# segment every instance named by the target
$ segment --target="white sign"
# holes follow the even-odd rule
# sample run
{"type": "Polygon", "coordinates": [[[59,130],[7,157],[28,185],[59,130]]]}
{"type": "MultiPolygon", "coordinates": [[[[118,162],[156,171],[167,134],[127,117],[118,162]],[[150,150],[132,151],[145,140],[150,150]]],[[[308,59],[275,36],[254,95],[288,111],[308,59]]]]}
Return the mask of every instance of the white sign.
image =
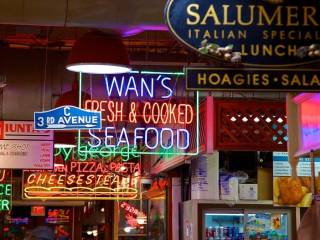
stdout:
{"type": "Polygon", "coordinates": [[[0,121],[0,139],[13,140],[47,140],[52,141],[53,139],[53,131],[49,130],[35,130],[34,127],[33,121],[0,121]]]}
{"type": "MultiPolygon", "coordinates": [[[[288,158],[288,154],[285,152],[274,152],[273,155],[273,176],[276,177],[288,177],[292,176],[292,171],[288,158]]],[[[310,177],[311,175],[311,162],[310,158],[300,158],[297,167],[297,176],[302,177],[310,177]]],[[[320,158],[316,158],[314,159],[315,163],[315,172],[316,178],[319,174],[320,170],[320,158]]]]}
{"type": "Polygon", "coordinates": [[[198,159],[191,162],[192,175],[191,180],[191,199],[214,199],[219,200],[219,153],[220,152],[216,151],[212,154],[204,156],[200,156],[198,159]]]}
{"type": "Polygon", "coordinates": [[[0,140],[0,169],[53,169],[53,141],[36,141],[4,140],[0,140]]]}

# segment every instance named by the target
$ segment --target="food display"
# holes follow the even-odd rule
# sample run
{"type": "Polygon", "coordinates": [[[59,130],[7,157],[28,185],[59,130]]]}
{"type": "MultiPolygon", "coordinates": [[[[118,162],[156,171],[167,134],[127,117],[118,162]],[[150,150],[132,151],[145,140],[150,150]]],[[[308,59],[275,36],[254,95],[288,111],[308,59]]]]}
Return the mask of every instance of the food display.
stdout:
{"type": "Polygon", "coordinates": [[[279,205],[289,205],[301,207],[307,207],[311,205],[312,198],[311,187],[311,177],[274,177],[273,184],[273,198],[274,204],[279,205]]]}
{"type": "MultiPolygon", "coordinates": [[[[273,152],[273,199],[274,205],[283,206],[310,207],[312,200],[312,187],[311,166],[311,162],[310,158],[301,158],[296,162],[290,162],[288,158],[288,154],[285,152],[273,152]],[[293,173],[296,175],[295,177],[293,173]]],[[[315,194],[320,193],[320,159],[315,157],[315,194]]]]}

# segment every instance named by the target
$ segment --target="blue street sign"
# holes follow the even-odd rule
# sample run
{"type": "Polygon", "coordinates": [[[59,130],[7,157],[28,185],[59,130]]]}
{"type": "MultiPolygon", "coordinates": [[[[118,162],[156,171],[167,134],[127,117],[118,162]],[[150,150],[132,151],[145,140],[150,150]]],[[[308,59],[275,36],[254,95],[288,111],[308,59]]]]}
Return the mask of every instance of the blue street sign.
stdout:
{"type": "Polygon", "coordinates": [[[74,106],[62,106],[48,111],[40,112],[34,112],[34,126],[36,130],[67,130],[72,129],[76,130],[83,129],[101,129],[101,112],[97,112],[85,110],[74,106]]]}

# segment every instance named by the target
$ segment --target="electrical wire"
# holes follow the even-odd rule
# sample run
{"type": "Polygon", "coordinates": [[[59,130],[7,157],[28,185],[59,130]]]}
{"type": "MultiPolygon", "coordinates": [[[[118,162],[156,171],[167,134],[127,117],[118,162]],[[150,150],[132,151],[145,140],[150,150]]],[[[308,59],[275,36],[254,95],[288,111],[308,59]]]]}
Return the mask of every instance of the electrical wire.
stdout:
{"type": "Polygon", "coordinates": [[[42,86],[42,100],[41,98],[42,106],[42,111],[46,110],[45,109],[45,105],[46,91],[46,87],[47,73],[48,57],[48,50],[49,34],[49,29],[47,26],[46,33],[46,46],[45,51],[44,68],[44,74],[42,86]]]}

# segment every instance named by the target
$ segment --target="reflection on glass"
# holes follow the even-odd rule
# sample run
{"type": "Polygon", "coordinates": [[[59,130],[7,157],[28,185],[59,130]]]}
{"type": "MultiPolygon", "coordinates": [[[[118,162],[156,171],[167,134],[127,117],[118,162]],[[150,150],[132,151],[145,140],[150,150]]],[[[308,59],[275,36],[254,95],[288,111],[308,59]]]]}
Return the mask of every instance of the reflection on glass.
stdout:
{"type": "Polygon", "coordinates": [[[226,239],[231,240],[244,240],[244,214],[240,213],[205,213],[205,240],[224,240],[226,239]]]}
{"type": "Polygon", "coordinates": [[[246,224],[245,230],[250,240],[257,240],[255,239],[264,240],[288,240],[288,218],[287,214],[275,213],[256,213],[254,214],[248,214],[248,221],[246,224]]]}

